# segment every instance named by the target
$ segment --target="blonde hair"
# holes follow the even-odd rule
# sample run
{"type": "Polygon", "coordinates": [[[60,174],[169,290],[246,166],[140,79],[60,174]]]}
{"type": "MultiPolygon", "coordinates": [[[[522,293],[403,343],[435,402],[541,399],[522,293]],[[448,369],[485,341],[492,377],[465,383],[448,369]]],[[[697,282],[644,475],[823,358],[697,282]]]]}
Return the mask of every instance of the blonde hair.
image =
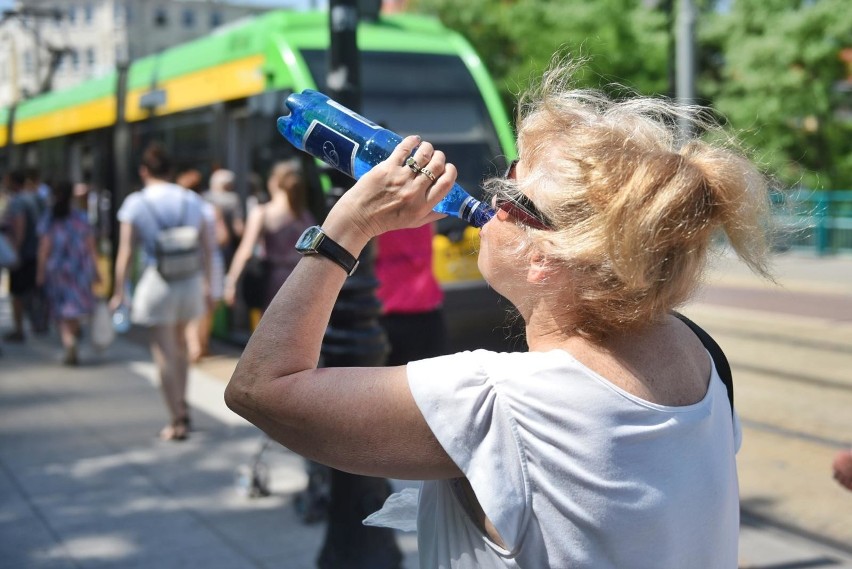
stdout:
{"type": "Polygon", "coordinates": [[[233,187],[235,175],[232,171],[220,168],[216,170],[211,174],[209,182],[211,190],[220,191],[230,191],[233,187]]]}
{"type": "Polygon", "coordinates": [[[577,317],[576,333],[597,340],[616,330],[630,330],[657,319],[687,300],[698,285],[714,235],[721,229],[740,258],[756,272],[766,277],[766,226],[769,202],[767,179],[724,136],[711,143],[695,137],[679,142],[677,124],[687,121],[695,132],[722,134],[705,108],[679,105],[666,100],[635,96],[617,101],[598,91],[572,89],[569,81],[580,63],[567,59],[555,59],[539,84],[522,97],[519,105],[518,146],[526,174],[518,183],[496,180],[487,185],[488,189],[523,193],[531,197],[553,226],[553,230],[528,229],[528,240],[550,261],[569,268],[577,304],[571,308],[577,317]]]}

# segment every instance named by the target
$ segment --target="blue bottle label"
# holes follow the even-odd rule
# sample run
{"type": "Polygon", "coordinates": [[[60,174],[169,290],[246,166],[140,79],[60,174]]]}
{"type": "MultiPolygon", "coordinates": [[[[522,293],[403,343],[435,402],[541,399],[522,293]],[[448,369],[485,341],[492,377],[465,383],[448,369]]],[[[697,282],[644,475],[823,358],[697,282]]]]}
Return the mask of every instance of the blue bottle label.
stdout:
{"type": "Polygon", "coordinates": [[[321,159],[331,166],[354,178],[354,161],[359,147],[358,143],[314,119],[305,133],[303,140],[303,148],[309,153],[321,159]]]}

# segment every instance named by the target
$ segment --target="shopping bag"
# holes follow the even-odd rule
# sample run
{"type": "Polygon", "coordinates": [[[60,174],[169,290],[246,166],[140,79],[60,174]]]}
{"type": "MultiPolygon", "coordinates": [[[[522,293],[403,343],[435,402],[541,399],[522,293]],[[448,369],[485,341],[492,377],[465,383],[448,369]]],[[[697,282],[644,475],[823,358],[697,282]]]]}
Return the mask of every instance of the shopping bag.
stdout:
{"type": "Polygon", "coordinates": [[[7,237],[0,232],[0,268],[13,268],[17,266],[18,262],[18,257],[16,251],[7,237]]]}
{"type": "Polygon", "coordinates": [[[112,319],[106,300],[98,300],[95,305],[94,311],[92,316],[91,337],[94,347],[99,350],[104,350],[113,342],[115,335],[112,319]]]}

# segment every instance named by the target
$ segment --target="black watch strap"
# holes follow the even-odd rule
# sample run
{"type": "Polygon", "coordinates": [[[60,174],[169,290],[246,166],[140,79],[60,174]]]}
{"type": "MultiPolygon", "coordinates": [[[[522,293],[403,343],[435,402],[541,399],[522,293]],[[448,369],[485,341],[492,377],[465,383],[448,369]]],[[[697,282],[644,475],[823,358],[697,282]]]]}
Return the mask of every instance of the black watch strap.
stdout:
{"type": "Polygon", "coordinates": [[[312,226],[304,232],[297,243],[296,247],[299,252],[303,254],[319,254],[335,262],[350,276],[354,273],[358,266],[359,262],[351,253],[334,241],[318,226],[312,226]]]}

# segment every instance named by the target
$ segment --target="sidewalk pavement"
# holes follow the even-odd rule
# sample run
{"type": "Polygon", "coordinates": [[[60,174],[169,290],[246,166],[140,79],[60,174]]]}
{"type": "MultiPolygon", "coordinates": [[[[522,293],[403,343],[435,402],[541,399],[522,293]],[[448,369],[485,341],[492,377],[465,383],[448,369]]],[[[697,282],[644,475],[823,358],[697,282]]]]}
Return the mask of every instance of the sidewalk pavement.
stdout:
{"type": "MultiPolygon", "coordinates": [[[[58,339],[51,337],[33,338],[25,345],[5,345],[0,360],[0,569],[133,568],[178,569],[313,568],[326,531],[323,524],[304,525],[292,505],[295,494],[307,485],[301,458],[276,445],[263,456],[269,468],[272,496],[250,500],[236,493],[235,478],[238,466],[248,464],[262,441],[258,431],[225,408],[221,395],[239,353],[229,349],[193,368],[189,396],[195,429],[188,441],[177,443],[158,442],[156,435],[167,417],[155,384],[156,374],[147,349],[122,337],[103,355],[84,349],[80,368],[60,367],[58,339]]],[[[769,569],[804,567],[852,568],[852,556],[758,520],[743,517],[740,548],[743,567],[769,569]]],[[[781,279],[791,289],[841,292],[852,277],[852,259],[783,258],[781,279]]],[[[713,274],[716,283],[746,289],[758,286],[724,262],[713,274]]],[[[397,534],[407,569],[417,568],[415,534],[397,534]]],[[[8,326],[8,299],[0,296],[0,330],[8,326]]]]}
{"type": "MultiPolygon", "coordinates": [[[[194,429],[188,441],[177,443],[160,442],[156,436],[166,420],[165,409],[155,385],[155,369],[145,348],[121,338],[102,356],[84,348],[80,368],[60,366],[58,338],[33,338],[24,345],[5,345],[0,360],[0,569],[140,568],[174,569],[313,568],[326,532],[324,524],[304,525],[297,516],[291,501],[307,482],[302,459],[276,444],[263,455],[269,469],[271,496],[253,499],[240,496],[235,483],[238,466],[249,465],[262,440],[258,430],[230,412],[223,403],[224,380],[196,369],[189,380],[194,429]]],[[[408,569],[416,568],[416,539],[412,533],[398,535],[408,569]]]]}

